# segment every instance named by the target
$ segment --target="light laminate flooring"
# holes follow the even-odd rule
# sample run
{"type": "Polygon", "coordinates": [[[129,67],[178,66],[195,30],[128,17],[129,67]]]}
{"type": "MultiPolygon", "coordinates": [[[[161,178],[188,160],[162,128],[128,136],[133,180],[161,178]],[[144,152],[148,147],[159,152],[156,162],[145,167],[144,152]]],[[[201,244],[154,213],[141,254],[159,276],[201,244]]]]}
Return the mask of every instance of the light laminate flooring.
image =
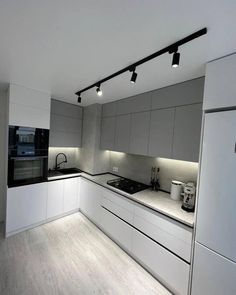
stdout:
{"type": "Polygon", "coordinates": [[[51,295],[110,294],[114,295],[119,294],[125,295],[134,294],[154,294],[163,295],[170,294],[165,288],[110,239],[85,217],[79,212],[13,236],[6,239],[0,238],[0,295],[51,295]]]}

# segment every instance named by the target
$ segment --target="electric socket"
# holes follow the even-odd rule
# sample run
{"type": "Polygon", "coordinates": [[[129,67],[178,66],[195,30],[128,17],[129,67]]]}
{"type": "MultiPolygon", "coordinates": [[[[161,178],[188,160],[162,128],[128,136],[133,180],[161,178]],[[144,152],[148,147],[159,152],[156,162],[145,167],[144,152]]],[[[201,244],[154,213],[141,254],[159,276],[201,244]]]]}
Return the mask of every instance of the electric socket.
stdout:
{"type": "Polygon", "coordinates": [[[113,172],[117,172],[118,173],[119,172],[119,168],[117,167],[113,167],[113,172]]]}

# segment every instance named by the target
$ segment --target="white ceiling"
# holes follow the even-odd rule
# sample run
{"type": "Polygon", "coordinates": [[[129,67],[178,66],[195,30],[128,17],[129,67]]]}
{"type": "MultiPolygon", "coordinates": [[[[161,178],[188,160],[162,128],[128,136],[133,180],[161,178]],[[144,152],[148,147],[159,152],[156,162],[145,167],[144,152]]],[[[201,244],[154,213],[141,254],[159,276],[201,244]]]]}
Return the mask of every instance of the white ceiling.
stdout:
{"type": "Polygon", "coordinates": [[[103,93],[102,98],[96,96],[94,88],[82,96],[82,105],[86,105],[96,102],[102,103],[130,96],[204,75],[204,65],[208,61],[236,51],[236,0],[230,0],[127,0],[0,0],[0,83],[7,83],[11,82],[50,92],[54,98],[69,102],[76,103],[74,92],[174,42],[206,26],[209,30],[207,35],[193,41],[181,47],[181,66],[177,69],[171,69],[171,56],[167,54],[145,64],[137,68],[138,76],[136,84],[129,83],[130,73],[126,73],[102,85],[103,93]]]}

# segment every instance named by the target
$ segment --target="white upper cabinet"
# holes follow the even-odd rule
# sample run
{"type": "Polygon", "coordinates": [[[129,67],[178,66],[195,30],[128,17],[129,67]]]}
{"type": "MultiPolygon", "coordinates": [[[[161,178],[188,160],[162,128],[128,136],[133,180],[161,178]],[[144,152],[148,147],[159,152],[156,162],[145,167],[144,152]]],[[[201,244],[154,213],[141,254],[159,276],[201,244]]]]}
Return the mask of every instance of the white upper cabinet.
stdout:
{"type": "Polygon", "coordinates": [[[236,183],[235,179],[236,171],[236,133],[235,129],[236,123],[236,111],[227,111],[223,112],[210,113],[205,115],[203,144],[202,151],[201,168],[198,207],[197,213],[196,240],[207,247],[220,254],[236,262],[236,216],[235,212],[236,204],[236,183]]]}
{"type": "Polygon", "coordinates": [[[50,129],[50,94],[32,89],[17,85],[13,84],[10,84],[9,89],[9,125],[22,126],[39,128],[50,129]]]}
{"type": "Polygon", "coordinates": [[[222,58],[208,63],[206,67],[206,75],[204,95],[204,100],[203,109],[207,110],[212,109],[223,108],[236,106],[236,85],[235,81],[236,73],[236,54],[233,54],[222,58]]]}

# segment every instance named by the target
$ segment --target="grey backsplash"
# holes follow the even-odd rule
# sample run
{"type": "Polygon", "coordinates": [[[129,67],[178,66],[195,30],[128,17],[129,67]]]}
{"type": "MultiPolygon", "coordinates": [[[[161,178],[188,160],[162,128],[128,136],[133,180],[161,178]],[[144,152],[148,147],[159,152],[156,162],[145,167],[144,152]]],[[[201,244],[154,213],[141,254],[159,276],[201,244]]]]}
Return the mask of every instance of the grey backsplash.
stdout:
{"type": "Polygon", "coordinates": [[[178,180],[184,182],[192,181],[196,183],[197,181],[198,167],[198,163],[188,162],[162,158],[157,158],[142,156],[128,154],[124,153],[116,152],[110,152],[110,172],[138,181],[148,184],[150,183],[151,166],[155,166],[160,168],[160,172],[159,176],[161,188],[166,191],[170,191],[171,183],[172,180],[178,180]],[[118,167],[119,172],[113,172],[113,167],[118,167]]]}
{"type": "MultiPolygon", "coordinates": [[[[61,165],[61,168],[68,167],[68,168],[73,167],[78,167],[78,169],[80,165],[79,164],[80,152],[81,152],[79,148],[62,148],[50,147],[49,150],[49,159],[48,163],[49,169],[53,169],[55,166],[55,159],[57,154],[60,153],[65,153],[67,157],[67,163],[61,165]]],[[[60,156],[59,161],[64,160],[64,158],[60,156]]]]}
{"type": "MultiPolygon", "coordinates": [[[[104,161],[110,161],[109,172],[128,178],[148,184],[150,183],[150,179],[151,167],[155,166],[160,168],[159,176],[161,188],[166,191],[170,191],[171,183],[172,180],[178,180],[184,182],[192,181],[196,183],[197,181],[198,167],[198,163],[188,162],[162,158],[157,158],[144,156],[134,155],[118,152],[111,152],[106,151],[106,158],[105,156],[104,161]],[[113,172],[113,167],[118,167],[119,171],[117,172],[113,172]],[[110,153],[110,158],[107,154],[110,153]]],[[[55,164],[55,158],[57,154],[61,152],[66,154],[68,161],[67,163],[62,165],[62,167],[75,167],[82,168],[80,164],[81,156],[82,156],[81,149],[77,148],[49,148],[49,168],[54,168],[55,164]]]]}

